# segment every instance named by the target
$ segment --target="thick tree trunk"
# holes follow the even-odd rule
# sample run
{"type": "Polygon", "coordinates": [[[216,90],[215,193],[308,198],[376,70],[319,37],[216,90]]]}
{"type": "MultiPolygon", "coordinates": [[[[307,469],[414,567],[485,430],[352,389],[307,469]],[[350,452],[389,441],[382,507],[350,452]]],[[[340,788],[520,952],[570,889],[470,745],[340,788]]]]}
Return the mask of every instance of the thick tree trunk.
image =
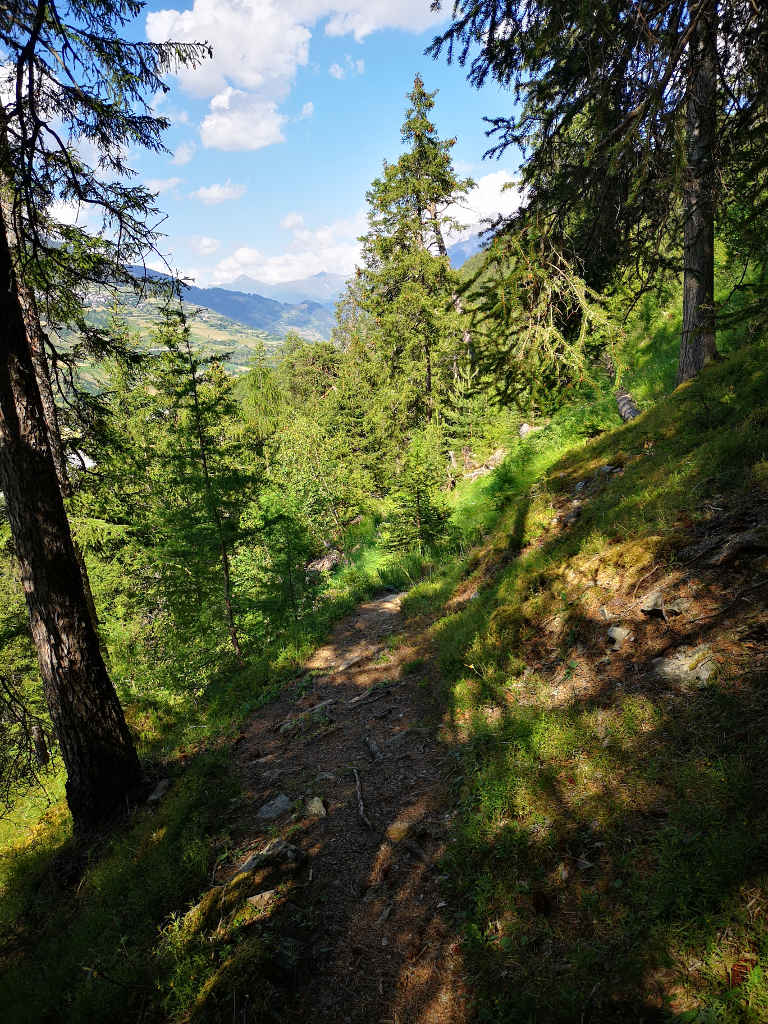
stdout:
{"type": "Polygon", "coordinates": [[[5,226],[0,219],[0,486],[5,496],[46,697],[67,772],[66,795],[77,831],[92,829],[112,814],[141,779],[140,766],[123,713],[105,666],[88,609],[48,437],[40,393],[28,342],[5,226]]]}
{"type": "Polygon", "coordinates": [[[677,383],[693,378],[716,354],[714,303],[714,247],[717,50],[716,46],[717,8],[715,0],[701,0],[690,4],[691,18],[698,18],[689,45],[689,73],[686,124],[687,165],[684,192],[684,271],[683,324],[677,383]]]}

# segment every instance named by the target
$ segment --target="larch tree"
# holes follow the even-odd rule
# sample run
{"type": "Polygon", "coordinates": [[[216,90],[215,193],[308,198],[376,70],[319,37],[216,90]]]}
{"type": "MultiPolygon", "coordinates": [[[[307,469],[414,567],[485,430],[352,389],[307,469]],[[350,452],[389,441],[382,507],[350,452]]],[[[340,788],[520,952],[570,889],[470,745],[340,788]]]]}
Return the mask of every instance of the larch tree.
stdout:
{"type": "Polygon", "coordinates": [[[37,319],[31,296],[54,316],[73,317],[78,298],[93,282],[108,286],[133,283],[127,265],[140,263],[155,243],[156,199],[146,188],[132,184],[124,154],[134,146],[160,151],[167,120],[153,116],[147,97],[167,89],[163,76],[181,66],[194,66],[209,50],[202,44],[148,44],[124,38],[120,33],[144,8],[138,0],[64,0],[16,0],[0,8],[0,44],[6,59],[0,117],[0,487],[5,497],[47,703],[67,773],[66,793],[77,832],[97,827],[120,807],[141,778],[140,766],[125,718],[100,650],[57,473],[57,425],[46,409],[49,363],[40,361],[41,345],[55,364],[59,355],[48,337],[35,336],[37,319]],[[98,237],[91,237],[83,228],[58,222],[52,213],[60,203],[100,211],[103,226],[98,237]],[[99,155],[94,166],[83,155],[91,149],[99,155]]]}
{"type": "Polygon", "coordinates": [[[457,302],[458,283],[447,256],[444,234],[459,226],[450,209],[466,195],[473,183],[457,176],[450,155],[455,139],[441,140],[430,117],[436,93],[427,92],[418,74],[408,98],[410,103],[402,129],[402,141],[407,148],[395,163],[385,163],[382,176],[375,180],[367,194],[369,231],[363,238],[363,263],[360,286],[360,301],[388,355],[392,372],[400,378],[410,421],[416,425],[431,421],[437,410],[454,362],[465,339],[462,312],[457,302]]]}
{"type": "MultiPolygon", "coordinates": [[[[586,281],[599,288],[612,267],[628,269],[643,288],[659,271],[683,268],[683,322],[677,382],[692,378],[716,355],[716,314],[714,280],[714,226],[734,193],[730,181],[762,181],[767,159],[755,143],[756,130],[764,131],[768,104],[765,78],[768,61],[768,8],[751,0],[616,0],[593,4],[568,0],[454,0],[449,28],[435,39],[429,51],[469,65],[468,79],[478,88],[490,76],[514,92],[516,111],[491,122],[494,156],[513,144],[525,151],[521,183],[528,199],[517,220],[560,235],[578,219],[582,245],[578,256],[598,273],[586,281]],[[601,268],[596,267],[595,252],[601,254],[601,268]]],[[[750,257],[764,258],[754,247],[750,257]]]]}

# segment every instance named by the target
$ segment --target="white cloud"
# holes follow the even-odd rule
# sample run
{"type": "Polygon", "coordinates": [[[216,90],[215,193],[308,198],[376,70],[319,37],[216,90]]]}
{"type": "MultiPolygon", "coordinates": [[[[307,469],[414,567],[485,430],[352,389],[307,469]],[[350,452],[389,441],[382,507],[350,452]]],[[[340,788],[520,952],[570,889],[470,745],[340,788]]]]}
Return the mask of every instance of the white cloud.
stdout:
{"type": "Polygon", "coordinates": [[[213,283],[226,283],[243,274],[271,284],[293,280],[323,271],[347,275],[352,273],[359,258],[360,245],[357,239],[366,229],[365,210],[360,210],[356,215],[313,230],[306,227],[300,214],[292,213],[283,218],[282,226],[292,231],[292,240],[286,251],[276,256],[267,256],[259,250],[242,246],[218,263],[213,273],[213,283]]]}
{"type": "MultiPolygon", "coordinates": [[[[214,54],[195,69],[180,69],[177,75],[184,89],[200,98],[216,98],[229,89],[244,93],[223,112],[213,108],[200,127],[204,145],[228,149],[256,149],[282,140],[281,125],[285,122],[277,107],[288,97],[298,70],[308,64],[311,35],[318,23],[325,20],[325,33],[331,36],[352,35],[359,42],[375,30],[391,28],[417,32],[440,21],[440,16],[430,11],[427,0],[241,0],[196,0],[188,10],[166,9],[147,13],[146,31],[149,41],[208,41],[214,54]],[[257,144],[248,144],[255,127],[257,144]]],[[[336,77],[364,73],[364,61],[347,56],[344,63],[331,66],[336,77]]]]}
{"type": "Polygon", "coordinates": [[[437,24],[445,16],[431,12],[429,3],[410,0],[336,0],[336,2],[323,4],[310,2],[307,6],[326,8],[332,14],[325,28],[326,35],[333,36],[353,35],[358,42],[373,32],[385,28],[419,32],[437,24]]]}
{"type": "Polygon", "coordinates": [[[227,201],[239,199],[246,193],[246,186],[239,184],[232,184],[229,179],[223,184],[215,184],[198,188],[190,194],[190,198],[196,198],[208,205],[216,204],[227,201]]]}
{"type": "Polygon", "coordinates": [[[176,149],[171,161],[174,165],[183,166],[189,163],[192,159],[197,149],[196,144],[192,141],[187,141],[181,143],[176,149]]]}
{"type": "Polygon", "coordinates": [[[289,212],[280,222],[280,226],[287,230],[295,230],[304,226],[304,219],[302,215],[294,212],[289,212]]]}
{"type": "Polygon", "coordinates": [[[211,112],[205,117],[200,126],[201,139],[204,146],[228,151],[252,151],[283,141],[282,127],[288,118],[278,112],[276,103],[261,100],[255,95],[228,86],[212,98],[210,105],[211,112]]]}
{"type": "Polygon", "coordinates": [[[200,256],[209,256],[216,252],[220,247],[220,240],[207,236],[194,236],[190,241],[191,246],[200,256]]]}
{"type": "Polygon", "coordinates": [[[305,103],[302,107],[301,112],[299,116],[299,120],[307,119],[312,117],[314,113],[314,104],[310,101],[305,103]]]}
{"type": "Polygon", "coordinates": [[[362,75],[365,70],[365,63],[363,59],[358,59],[354,60],[348,53],[344,59],[344,66],[337,63],[332,64],[329,68],[329,74],[338,80],[344,79],[348,75],[362,75]]]}
{"type": "Polygon", "coordinates": [[[515,185],[515,179],[508,170],[499,170],[477,179],[475,187],[467,196],[447,211],[458,223],[465,226],[462,230],[453,233],[445,240],[449,243],[466,238],[477,231],[477,225],[485,219],[511,215],[520,207],[522,199],[520,190],[515,185]]]}
{"type": "Polygon", "coordinates": [[[151,192],[159,194],[172,193],[176,192],[183,179],[179,177],[171,177],[162,179],[158,178],[151,178],[145,179],[143,183],[151,192]]]}

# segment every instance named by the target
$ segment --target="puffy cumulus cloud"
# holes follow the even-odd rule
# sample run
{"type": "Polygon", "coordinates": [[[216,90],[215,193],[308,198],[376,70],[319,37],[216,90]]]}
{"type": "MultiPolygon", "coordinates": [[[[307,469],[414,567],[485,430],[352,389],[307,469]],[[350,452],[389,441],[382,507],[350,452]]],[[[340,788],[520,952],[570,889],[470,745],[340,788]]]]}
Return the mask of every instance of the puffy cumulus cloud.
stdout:
{"type": "Polygon", "coordinates": [[[337,0],[325,3],[310,1],[302,6],[323,8],[330,16],[325,28],[326,34],[333,36],[353,35],[357,41],[361,41],[368,35],[378,30],[386,28],[418,32],[435,25],[444,17],[431,11],[428,3],[414,2],[414,0],[337,0]]]}
{"type": "Polygon", "coordinates": [[[149,178],[144,180],[143,184],[152,192],[158,194],[164,194],[177,192],[179,185],[182,184],[183,179],[179,177],[171,177],[167,178],[149,178]]]}
{"type": "MultiPolygon", "coordinates": [[[[149,41],[207,41],[213,47],[213,56],[195,69],[180,69],[177,75],[184,89],[199,98],[221,97],[228,89],[240,93],[237,107],[213,109],[200,126],[204,145],[226,149],[256,149],[282,140],[280,115],[276,106],[288,97],[298,69],[308,64],[311,33],[324,20],[326,33],[332,36],[352,35],[359,42],[376,30],[388,28],[420,31],[439,20],[426,1],[416,3],[412,0],[195,0],[190,10],[164,9],[147,13],[146,32],[149,41]],[[249,144],[252,129],[259,118],[263,123],[256,146],[249,144]]],[[[344,63],[332,65],[331,73],[338,77],[364,73],[364,62],[347,56],[344,63]]]]}
{"type": "Polygon", "coordinates": [[[190,240],[191,247],[195,252],[204,257],[212,255],[220,249],[220,241],[215,238],[207,236],[193,236],[190,240]]]}
{"type": "Polygon", "coordinates": [[[449,242],[466,238],[477,232],[479,223],[487,219],[502,216],[509,216],[520,207],[522,200],[521,190],[516,186],[514,176],[508,170],[500,170],[488,174],[476,180],[476,185],[466,197],[451,207],[448,212],[459,224],[465,226],[462,230],[452,233],[449,242]]]}
{"type": "Polygon", "coordinates": [[[213,284],[226,283],[244,274],[266,283],[274,284],[302,278],[322,271],[350,275],[359,259],[360,248],[357,238],[366,228],[365,212],[361,210],[354,216],[314,229],[307,228],[300,214],[290,214],[283,219],[282,226],[292,232],[291,243],[283,253],[268,257],[259,250],[242,246],[218,263],[213,273],[213,284]]]}
{"type": "Polygon", "coordinates": [[[227,151],[253,151],[285,140],[281,130],[287,118],[278,112],[275,102],[261,100],[258,96],[231,87],[227,87],[211,99],[209,114],[203,120],[200,127],[201,141],[206,148],[215,148],[227,151]]]}
{"type": "Polygon", "coordinates": [[[246,193],[246,186],[239,184],[233,184],[229,179],[223,184],[215,184],[198,188],[190,194],[191,198],[196,198],[208,205],[216,204],[241,198],[246,193]]]}
{"type": "Polygon", "coordinates": [[[184,11],[168,9],[148,13],[146,23],[147,38],[151,41],[208,41],[213,48],[213,58],[205,60],[196,70],[183,69],[178,73],[183,87],[192,94],[203,97],[219,93],[230,84],[277,99],[286,95],[297,69],[308,61],[311,32],[305,20],[297,17],[290,4],[277,0],[195,0],[193,7],[184,11]]]}
{"type": "Polygon", "coordinates": [[[176,149],[171,161],[174,165],[183,166],[187,164],[191,161],[195,154],[197,147],[193,140],[180,143],[176,149]]]}

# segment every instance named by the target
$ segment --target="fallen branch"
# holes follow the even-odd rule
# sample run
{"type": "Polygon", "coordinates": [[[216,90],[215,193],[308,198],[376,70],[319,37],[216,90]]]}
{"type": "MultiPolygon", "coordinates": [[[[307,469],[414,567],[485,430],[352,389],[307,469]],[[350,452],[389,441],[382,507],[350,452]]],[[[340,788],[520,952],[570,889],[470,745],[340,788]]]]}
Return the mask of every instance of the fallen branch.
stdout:
{"type": "Polygon", "coordinates": [[[274,730],[283,733],[290,731],[309,719],[318,712],[335,702],[335,698],[330,698],[315,705],[294,718],[290,718],[274,726],[274,730]]]}
{"type": "Polygon", "coordinates": [[[370,830],[374,830],[371,824],[365,813],[365,809],[362,794],[362,790],[359,775],[356,769],[352,768],[355,779],[358,804],[358,817],[363,825],[370,830]]]}
{"type": "Polygon", "coordinates": [[[370,687],[362,694],[350,699],[346,702],[346,706],[353,706],[362,702],[368,699],[376,700],[386,695],[390,692],[390,686],[385,686],[375,685],[370,687]]]}

